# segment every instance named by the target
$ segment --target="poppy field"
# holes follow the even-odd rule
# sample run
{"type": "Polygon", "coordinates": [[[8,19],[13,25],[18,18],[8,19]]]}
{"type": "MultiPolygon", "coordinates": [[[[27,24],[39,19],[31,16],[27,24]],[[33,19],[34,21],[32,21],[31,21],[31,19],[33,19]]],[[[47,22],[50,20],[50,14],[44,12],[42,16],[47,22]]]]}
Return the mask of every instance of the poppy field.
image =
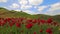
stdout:
{"type": "Polygon", "coordinates": [[[18,18],[0,18],[0,34],[60,34],[60,23],[57,22],[52,19],[54,18],[48,18],[47,20],[38,18],[36,19],[28,18],[20,17],[18,18]]]}

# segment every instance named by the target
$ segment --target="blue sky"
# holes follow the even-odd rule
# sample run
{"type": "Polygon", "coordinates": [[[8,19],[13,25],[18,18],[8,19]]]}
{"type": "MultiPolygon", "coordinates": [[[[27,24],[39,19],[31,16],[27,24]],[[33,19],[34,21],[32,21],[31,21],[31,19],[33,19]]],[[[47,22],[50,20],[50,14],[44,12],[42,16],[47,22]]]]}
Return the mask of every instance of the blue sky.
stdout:
{"type": "Polygon", "coordinates": [[[0,0],[0,7],[2,7],[6,8],[10,10],[21,11],[22,9],[22,11],[32,15],[40,14],[53,15],[60,15],[60,0],[0,0]]]}

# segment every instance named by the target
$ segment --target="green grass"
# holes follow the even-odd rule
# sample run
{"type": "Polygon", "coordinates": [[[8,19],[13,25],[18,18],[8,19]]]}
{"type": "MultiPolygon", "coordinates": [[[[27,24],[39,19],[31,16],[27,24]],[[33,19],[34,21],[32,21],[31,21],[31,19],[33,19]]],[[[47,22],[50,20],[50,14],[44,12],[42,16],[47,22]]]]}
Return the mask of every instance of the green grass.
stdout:
{"type": "Polygon", "coordinates": [[[18,12],[13,10],[8,10],[4,8],[0,7],[0,17],[4,18],[8,17],[12,18],[13,17],[19,18],[17,17],[23,17],[35,19],[39,18],[42,19],[47,19],[52,17],[54,20],[60,22],[60,15],[51,16],[49,15],[39,14],[35,15],[31,15],[21,11],[22,12],[18,12]]]}
{"type": "MultiPolygon", "coordinates": [[[[21,34],[21,32],[19,31],[23,30],[24,32],[22,34],[27,34],[28,30],[29,32],[29,34],[30,34],[31,31],[31,34],[33,34],[34,31],[38,32],[37,33],[37,34],[41,34],[39,32],[40,29],[43,29],[44,30],[43,34],[46,34],[45,30],[49,27],[52,27],[53,29],[53,34],[60,34],[60,30],[58,30],[60,27],[56,26],[52,26],[44,25],[42,27],[37,25],[37,24],[34,25],[31,29],[31,30],[26,29],[25,25],[23,23],[21,27],[22,28],[19,28],[15,27],[15,24],[12,28],[10,27],[5,27],[8,25],[6,25],[3,27],[0,26],[0,34],[21,34]]],[[[59,24],[60,22],[60,15],[53,16],[40,14],[36,15],[31,15],[23,12],[19,12],[12,10],[11,11],[4,8],[0,8],[0,18],[4,18],[8,17],[13,18],[13,17],[17,18],[20,17],[24,17],[34,19],[40,18],[41,19],[45,19],[45,20],[52,17],[54,21],[58,22],[59,24]]]]}

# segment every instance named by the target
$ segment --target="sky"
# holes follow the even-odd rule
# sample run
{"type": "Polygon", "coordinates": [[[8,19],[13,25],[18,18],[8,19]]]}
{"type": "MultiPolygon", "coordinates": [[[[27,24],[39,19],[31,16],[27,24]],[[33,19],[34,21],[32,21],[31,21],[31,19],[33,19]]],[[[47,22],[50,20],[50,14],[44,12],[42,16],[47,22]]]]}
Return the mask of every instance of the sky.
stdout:
{"type": "Polygon", "coordinates": [[[26,13],[33,15],[40,14],[53,15],[51,16],[56,15],[60,15],[60,0],[0,0],[0,7],[3,7],[9,10],[21,11],[21,10],[26,13]]]}

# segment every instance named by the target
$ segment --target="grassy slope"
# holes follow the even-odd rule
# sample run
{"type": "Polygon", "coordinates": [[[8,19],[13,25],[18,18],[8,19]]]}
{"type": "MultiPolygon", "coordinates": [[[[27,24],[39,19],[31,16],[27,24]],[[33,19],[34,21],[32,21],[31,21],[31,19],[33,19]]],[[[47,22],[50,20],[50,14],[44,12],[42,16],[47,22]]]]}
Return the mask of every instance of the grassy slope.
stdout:
{"type": "Polygon", "coordinates": [[[4,8],[0,8],[0,17],[4,18],[7,17],[23,17],[32,18],[36,18],[34,19],[38,18],[42,19],[47,19],[51,17],[56,21],[60,22],[60,15],[52,16],[40,14],[36,15],[30,15],[26,13],[22,12],[18,12],[13,10],[10,11],[4,8]],[[44,17],[45,18],[43,18],[43,17],[44,17]]]}

